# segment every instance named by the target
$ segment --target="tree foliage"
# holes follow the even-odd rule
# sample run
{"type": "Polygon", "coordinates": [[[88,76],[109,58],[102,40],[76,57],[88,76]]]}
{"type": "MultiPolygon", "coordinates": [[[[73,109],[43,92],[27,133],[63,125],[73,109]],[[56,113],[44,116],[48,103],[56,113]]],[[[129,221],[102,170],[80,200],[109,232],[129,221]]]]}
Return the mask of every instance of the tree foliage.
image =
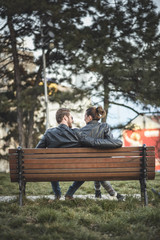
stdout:
{"type": "Polygon", "coordinates": [[[29,71],[33,64],[34,69],[34,60],[33,56],[23,45],[24,37],[32,35],[37,27],[35,23],[33,13],[24,2],[16,1],[14,3],[10,3],[10,1],[4,1],[0,9],[2,25],[1,32],[1,53],[4,57],[1,61],[1,92],[2,90],[1,99],[1,109],[0,114],[1,122],[7,126],[9,130],[5,139],[8,140],[12,137],[21,145],[26,147],[33,146],[33,141],[38,133],[37,126],[41,129],[41,125],[44,120],[44,116],[35,122],[35,114],[40,108],[40,104],[38,96],[42,93],[42,88],[40,88],[38,84],[42,78],[41,74],[42,68],[42,60],[39,65],[38,71],[29,71]]]}
{"type": "Polygon", "coordinates": [[[62,104],[67,98],[73,100],[86,94],[93,94],[104,102],[104,106],[107,112],[111,104],[116,104],[122,97],[127,102],[131,101],[137,103],[141,103],[145,106],[151,105],[160,106],[159,96],[160,86],[159,80],[160,64],[160,37],[159,28],[160,14],[156,12],[156,7],[151,0],[142,1],[138,0],[117,1],[97,0],[77,1],[61,0],[57,1],[47,0],[38,1],[38,0],[23,1],[17,0],[13,1],[5,0],[1,0],[0,11],[1,20],[0,51],[1,56],[0,69],[0,89],[1,93],[0,98],[1,103],[0,110],[0,119],[4,126],[8,126],[9,130],[6,139],[13,137],[22,145],[29,147],[34,146],[37,139],[38,131],[44,131],[44,113],[41,117],[37,117],[38,112],[42,106],[41,96],[43,95],[43,88],[39,84],[43,78],[43,71],[42,56],[35,58],[23,44],[23,39],[28,36],[32,37],[34,45],[34,51],[41,51],[43,46],[40,26],[42,18],[49,9],[52,13],[51,20],[53,24],[52,30],[54,33],[54,49],[45,48],[47,69],[51,72],[59,84],[64,82],[70,84],[76,91],[69,94],[57,92],[50,96],[50,101],[56,101],[62,104]],[[86,74],[93,76],[91,85],[87,82],[89,78],[81,80],[74,87],[73,76],[82,76],[86,74]],[[26,63],[34,64],[35,68],[31,73],[25,68],[26,63]]]}
{"type": "Polygon", "coordinates": [[[126,102],[131,101],[135,103],[141,103],[145,106],[150,105],[160,106],[160,102],[158,97],[158,93],[160,90],[159,74],[160,67],[159,63],[160,57],[160,35],[159,31],[160,15],[156,10],[156,7],[151,0],[143,1],[105,1],[101,1],[93,1],[89,11],[90,17],[92,20],[91,25],[84,28],[84,32],[85,38],[81,46],[88,59],[85,70],[87,72],[92,72],[96,79],[96,80],[89,90],[93,91],[97,97],[102,100],[107,111],[111,103],[114,104],[121,98],[125,99],[126,102]]]}

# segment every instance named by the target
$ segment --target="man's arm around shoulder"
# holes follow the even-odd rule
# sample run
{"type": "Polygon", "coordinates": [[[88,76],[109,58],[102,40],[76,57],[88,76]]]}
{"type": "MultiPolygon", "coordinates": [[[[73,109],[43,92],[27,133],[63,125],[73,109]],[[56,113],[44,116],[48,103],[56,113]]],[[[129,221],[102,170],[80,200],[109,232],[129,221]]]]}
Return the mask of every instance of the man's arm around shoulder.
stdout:
{"type": "Polygon", "coordinates": [[[121,140],[108,137],[109,138],[103,139],[99,139],[90,137],[83,134],[81,136],[81,142],[82,146],[89,147],[101,148],[106,149],[111,149],[118,148],[122,147],[122,143],[123,144],[121,140]]]}

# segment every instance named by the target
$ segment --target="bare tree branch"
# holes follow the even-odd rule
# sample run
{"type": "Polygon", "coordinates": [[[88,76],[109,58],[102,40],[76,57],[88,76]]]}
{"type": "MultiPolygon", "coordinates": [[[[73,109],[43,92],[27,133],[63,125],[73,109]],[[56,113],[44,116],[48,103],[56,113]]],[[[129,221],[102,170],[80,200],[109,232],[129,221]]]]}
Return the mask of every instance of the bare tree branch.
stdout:
{"type": "Polygon", "coordinates": [[[0,32],[1,31],[7,26],[7,22],[0,28],[0,32]]]}
{"type": "Polygon", "coordinates": [[[10,64],[14,62],[13,61],[9,61],[11,62],[8,62],[1,67],[0,66],[0,71],[10,64]]]}
{"type": "MultiPolygon", "coordinates": [[[[125,129],[127,125],[131,124],[133,120],[139,116],[139,115],[143,115],[141,116],[148,114],[160,114],[160,112],[158,111],[153,112],[155,111],[151,112],[142,112],[138,113],[135,117],[131,118],[127,123],[116,125],[118,126],[113,126],[112,129],[125,129]]],[[[132,129],[132,126],[129,128],[132,129]]]]}
{"type": "Polygon", "coordinates": [[[133,111],[138,115],[142,114],[140,113],[133,108],[124,104],[112,102],[113,101],[109,101],[109,104],[112,104],[124,107],[129,109],[133,111]]]}

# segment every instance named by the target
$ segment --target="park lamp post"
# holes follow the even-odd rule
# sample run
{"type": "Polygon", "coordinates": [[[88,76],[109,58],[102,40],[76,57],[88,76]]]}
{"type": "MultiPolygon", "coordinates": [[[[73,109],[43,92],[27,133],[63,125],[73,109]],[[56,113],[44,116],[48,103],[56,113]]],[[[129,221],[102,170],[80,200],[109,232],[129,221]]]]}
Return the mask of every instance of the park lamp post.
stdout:
{"type": "Polygon", "coordinates": [[[49,18],[53,15],[52,14],[50,11],[46,11],[44,15],[43,14],[44,19],[41,20],[41,26],[40,28],[41,32],[42,50],[43,67],[43,71],[44,89],[45,102],[46,114],[46,131],[49,127],[49,113],[48,96],[47,82],[46,73],[46,55],[45,50],[48,48],[52,49],[54,46],[53,42],[54,34],[54,33],[49,29],[53,27],[53,24],[49,18]],[[52,42],[51,40],[52,38],[52,42]]]}
{"type": "Polygon", "coordinates": [[[48,129],[49,125],[49,113],[48,98],[48,94],[47,85],[46,70],[46,62],[45,49],[42,49],[43,66],[43,72],[44,88],[45,101],[46,113],[46,130],[48,129]]]}

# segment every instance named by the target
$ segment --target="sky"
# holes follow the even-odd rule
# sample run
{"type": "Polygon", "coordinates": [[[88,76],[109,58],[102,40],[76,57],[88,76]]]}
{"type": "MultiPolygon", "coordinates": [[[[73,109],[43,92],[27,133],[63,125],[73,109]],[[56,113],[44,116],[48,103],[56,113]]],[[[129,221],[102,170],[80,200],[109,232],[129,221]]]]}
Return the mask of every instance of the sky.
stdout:
{"type": "Polygon", "coordinates": [[[160,0],[153,0],[153,1],[158,7],[160,10],[160,0]]]}

